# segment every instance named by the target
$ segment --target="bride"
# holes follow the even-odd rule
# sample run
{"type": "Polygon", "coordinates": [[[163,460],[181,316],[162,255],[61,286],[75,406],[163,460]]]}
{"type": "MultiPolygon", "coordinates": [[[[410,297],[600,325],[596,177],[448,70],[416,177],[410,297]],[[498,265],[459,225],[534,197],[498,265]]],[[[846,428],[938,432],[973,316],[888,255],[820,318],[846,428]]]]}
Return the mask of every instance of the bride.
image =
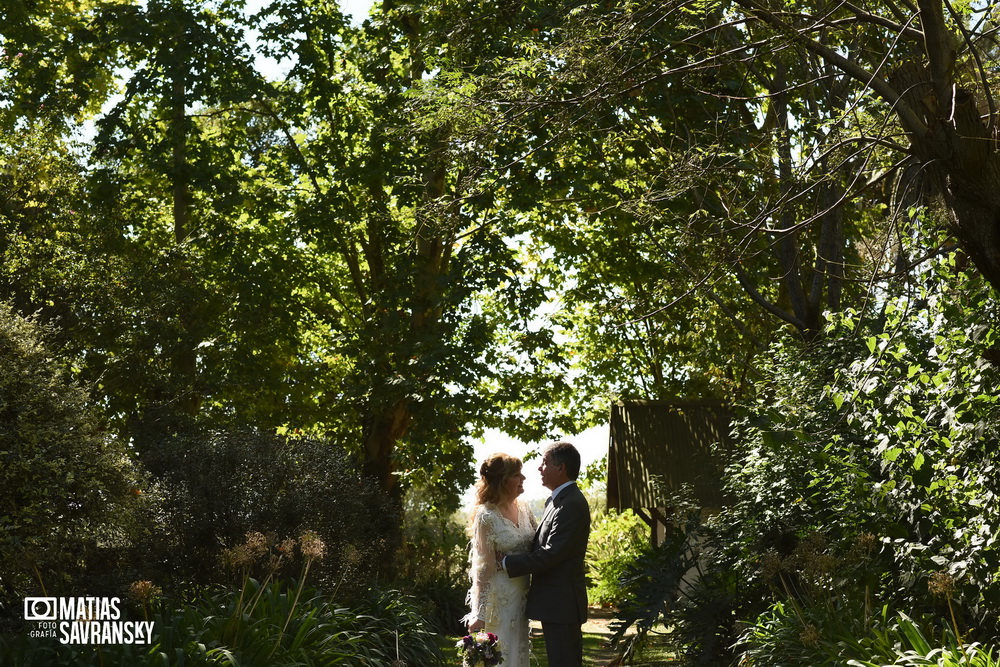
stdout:
{"type": "Polygon", "coordinates": [[[471,610],[463,619],[471,633],[484,629],[497,635],[504,658],[504,667],[529,667],[529,625],[524,607],[530,577],[510,578],[498,568],[497,555],[530,552],[537,523],[530,510],[516,498],[523,493],[522,462],[517,458],[499,452],[487,458],[480,467],[480,478],[476,490],[476,504],[471,523],[471,588],[467,597],[471,610]]]}

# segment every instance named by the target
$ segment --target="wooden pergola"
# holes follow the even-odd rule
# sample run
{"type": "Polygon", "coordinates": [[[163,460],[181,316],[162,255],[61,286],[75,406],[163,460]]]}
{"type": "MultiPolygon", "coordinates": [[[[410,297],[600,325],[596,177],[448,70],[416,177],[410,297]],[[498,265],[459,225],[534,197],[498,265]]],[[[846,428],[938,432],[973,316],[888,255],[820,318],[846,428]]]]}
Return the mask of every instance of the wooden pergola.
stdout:
{"type": "Polygon", "coordinates": [[[650,401],[618,401],[611,409],[607,496],[608,507],[620,510],[631,509],[650,526],[652,543],[659,544],[670,529],[663,491],[676,491],[688,483],[704,512],[716,510],[725,504],[721,483],[725,454],[730,446],[731,411],[723,401],[697,400],[650,401]]]}

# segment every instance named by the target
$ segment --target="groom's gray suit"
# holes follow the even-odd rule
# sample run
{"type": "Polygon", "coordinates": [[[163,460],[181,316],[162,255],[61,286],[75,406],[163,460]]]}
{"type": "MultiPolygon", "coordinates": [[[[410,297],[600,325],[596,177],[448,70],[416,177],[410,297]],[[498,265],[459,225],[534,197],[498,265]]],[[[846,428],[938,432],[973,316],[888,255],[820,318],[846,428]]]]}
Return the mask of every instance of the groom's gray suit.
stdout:
{"type": "Polygon", "coordinates": [[[504,565],[510,577],[532,575],[527,601],[527,616],[542,623],[550,667],[580,667],[582,660],[582,642],[581,625],[587,620],[587,596],[584,564],[590,529],[590,516],[589,505],[580,489],[573,483],[560,490],[557,496],[548,503],[535,534],[532,551],[526,554],[507,554],[504,565]]]}

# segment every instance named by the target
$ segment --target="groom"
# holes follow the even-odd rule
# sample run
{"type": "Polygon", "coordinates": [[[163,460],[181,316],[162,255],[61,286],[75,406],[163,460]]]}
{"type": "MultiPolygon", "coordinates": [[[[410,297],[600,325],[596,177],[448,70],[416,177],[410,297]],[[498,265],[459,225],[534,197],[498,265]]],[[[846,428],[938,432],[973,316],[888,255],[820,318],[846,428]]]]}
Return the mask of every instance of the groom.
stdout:
{"type": "Polygon", "coordinates": [[[502,559],[502,566],[511,578],[532,574],[526,609],[528,617],[541,622],[545,640],[549,667],[582,667],[582,625],[587,618],[587,599],[584,563],[590,529],[590,515],[588,503],[575,483],[580,467],[580,453],[569,442],[558,442],[545,448],[539,469],[543,485],[552,491],[534,538],[532,552],[525,554],[511,554],[502,559]]]}

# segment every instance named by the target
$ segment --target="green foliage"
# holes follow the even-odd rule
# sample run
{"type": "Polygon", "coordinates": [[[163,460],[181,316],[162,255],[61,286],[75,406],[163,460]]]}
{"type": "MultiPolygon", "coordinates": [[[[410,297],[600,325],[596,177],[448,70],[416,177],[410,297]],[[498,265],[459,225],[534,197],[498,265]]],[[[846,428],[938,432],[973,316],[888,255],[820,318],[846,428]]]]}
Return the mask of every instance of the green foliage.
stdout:
{"type": "MultiPolygon", "coordinates": [[[[706,524],[681,531],[659,551],[594,555],[603,596],[633,598],[624,620],[644,628],[664,613],[691,655],[708,662],[736,641],[736,621],[765,620],[784,633],[791,608],[832,627],[840,607],[867,609],[869,600],[931,618],[946,612],[987,638],[996,632],[1000,603],[996,463],[998,413],[995,321],[996,302],[943,266],[864,293],[862,273],[896,270],[871,233],[886,218],[921,251],[938,245],[940,229],[922,223],[893,152],[920,160],[922,174],[938,174],[953,223],[972,231],[996,219],[975,150],[947,133],[974,113],[912,122],[926,107],[921,80],[892,94],[901,63],[926,61],[909,24],[897,33],[883,6],[823,8],[822,42],[804,58],[814,7],[705,2],[545,3],[382,3],[366,23],[351,27],[335,3],[275,0],[246,15],[241,2],[158,0],[133,3],[5,3],[0,9],[0,123],[0,298],[59,326],[57,350],[27,366],[4,368],[0,392],[0,454],[6,467],[0,515],[3,560],[20,558],[13,588],[74,573],[99,550],[122,557],[135,545],[131,504],[161,502],[144,549],[150,569],[170,583],[217,578],[217,555],[258,529],[273,543],[303,527],[319,531],[335,554],[316,568],[324,586],[362,587],[397,548],[390,533],[400,514],[361,474],[400,499],[408,486],[434,490],[427,505],[445,515],[471,476],[468,436],[493,425],[532,439],[597,419],[610,395],[750,395],[728,484],[737,504],[706,524]],[[777,322],[747,315],[748,297],[813,343],[778,341],[777,322]],[[282,59],[283,72],[266,80],[255,68],[258,55],[282,59]],[[927,592],[933,575],[956,582],[947,600],[927,592]],[[121,443],[128,443],[154,476],[141,482],[121,443]],[[92,400],[65,390],[70,375],[91,385],[92,400]],[[840,310],[870,297],[878,314],[840,310]],[[71,125],[89,113],[98,116],[95,128],[71,125]],[[58,545],[43,554],[41,535],[58,545]]],[[[405,573],[447,615],[458,587],[460,533],[442,518],[408,524],[405,573]]],[[[927,45],[968,18],[965,63],[936,67],[938,95],[988,76],[994,57],[975,43],[994,23],[962,3],[943,31],[921,24],[927,45]]],[[[988,264],[996,249],[972,247],[972,261],[988,264]]],[[[910,262],[900,240],[897,266],[910,262]]]]}
{"type": "Polygon", "coordinates": [[[674,603],[680,596],[690,571],[697,566],[697,553],[693,546],[694,538],[699,529],[698,515],[692,515],[671,530],[664,541],[655,547],[648,544],[629,562],[623,563],[622,573],[618,584],[622,599],[619,609],[618,617],[612,624],[614,644],[625,643],[621,653],[626,657],[634,655],[643,645],[650,631],[656,623],[667,618],[674,603]],[[637,630],[634,635],[626,638],[626,632],[633,627],[637,630]]]}
{"type": "Polygon", "coordinates": [[[991,526],[997,525],[996,481],[997,400],[992,391],[1000,374],[988,359],[995,341],[994,322],[981,316],[996,310],[984,284],[954,271],[954,257],[936,263],[911,296],[886,297],[878,318],[863,318],[849,314],[835,318],[828,339],[808,347],[786,344],[774,349],[767,379],[739,427],[740,450],[728,474],[728,491],[737,501],[717,519],[712,568],[736,570],[741,581],[739,596],[748,602],[742,613],[751,617],[764,611],[752,602],[770,597],[803,607],[803,616],[826,609],[821,618],[830,623],[844,615],[835,608],[836,600],[863,609],[878,603],[922,615],[956,616],[958,628],[976,628],[977,636],[991,640],[997,631],[999,600],[994,573],[1000,569],[991,526]],[[928,589],[938,577],[950,581],[955,593],[945,601],[928,589]]]}
{"type": "Polygon", "coordinates": [[[9,304],[0,302],[0,571],[4,572],[0,606],[16,614],[22,596],[40,593],[54,595],[95,576],[95,566],[113,567],[138,534],[143,504],[137,497],[141,474],[127,449],[105,431],[85,391],[60,368],[48,343],[50,332],[33,320],[18,316],[9,304]]]}
{"type": "Polygon", "coordinates": [[[102,2],[75,3],[58,1],[39,4],[19,2],[4,2],[0,7],[0,78],[3,92],[0,96],[0,121],[6,127],[25,119],[46,118],[57,126],[77,120],[98,110],[105,97],[113,87],[113,75],[108,52],[95,36],[93,29],[94,21],[108,3],[102,2]]]}
{"type": "MultiPolygon", "coordinates": [[[[50,333],[65,355],[71,351],[73,325],[79,316],[73,296],[90,284],[92,275],[98,271],[96,264],[84,266],[95,250],[92,239],[87,233],[85,179],[77,162],[73,145],[59,136],[51,125],[39,122],[27,125],[0,143],[0,254],[0,298],[11,302],[21,314],[36,313],[43,322],[58,322],[58,328],[50,333]]],[[[100,386],[93,386],[94,393],[99,394],[100,386]]],[[[105,273],[110,268],[105,264],[101,268],[105,273]]]]}
{"type": "Polygon", "coordinates": [[[295,580],[276,580],[263,585],[249,578],[241,590],[213,589],[186,603],[163,602],[161,610],[152,615],[155,643],[151,646],[125,645],[94,647],[5,638],[0,645],[7,664],[61,666],[119,664],[172,665],[228,665],[232,667],[258,667],[304,665],[354,665],[380,667],[399,659],[410,665],[446,665],[435,640],[418,614],[415,600],[395,590],[373,590],[355,604],[344,606],[295,580]]]}
{"type": "Polygon", "coordinates": [[[514,37],[510,54],[488,62],[479,78],[458,65],[425,88],[437,92],[442,114],[463,132],[467,144],[503,165],[499,192],[532,223],[530,254],[537,258],[544,282],[559,294],[560,308],[545,319],[566,338],[562,358],[582,370],[567,405],[594,420],[596,398],[625,397],[728,396],[749,391],[759,358],[783,320],[808,338],[819,334],[824,310],[859,302],[863,294],[854,278],[882,260],[858,257],[856,249],[873,224],[870,201],[855,204],[843,197],[853,130],[841,115],[848,109],[845,80],[818,69],[815,58],[785,59],[777,48],[760,71],[733,56],[748,39],[745,25],[728,21],[738,9],[729,3],[683,2],[557,3],[531,23],[535,32],[514,37]],[[746,316],[748,298],[777,318],[746,316]],[[820,77],[831,82],[829,88],[810,85],[820,77]],[[774,110],[780,96],[786,113],[774,110]],[[512,146],[516,159],[503,160],[512,146]]]}
{"type": "Polygon", "coordinates": [[[593,522],[588,546],[587,561],[590,584],[588,591],[588,604],[600,606],[617,606],[625,601],[626,592],[622,580],[630,563],[635,560],[647,544],[649,529],[643,521],[629,510],[621,512],[611,510],[593,522]]]}
{"type": "Polygon", "coordinates": [[[999,664],[992,651],[977,643],[967,644],[958,639],[949,624],[934,630],[934,624],[915,620],[903,613],[891,617],[885,607],[878,613],[848,605],[839,605],[827,607],[800,606],[793,602],[777,602],[740,636],[741,656],[747,666],[797,665],[869,667],[907,667],[914,665],[992,667],[999,664]]]}
{"type": "Polygon", "coordinates": [[[1000,415],[993,389],[1000,381],[1000,370],[989,360],[994,358],[996,305],[985,284],[956,270],[953,256],[933,262],[911,294],[883,297],[876,317],[834,316],[827,337],[808,345],[787,341],[772,347],[764,381],[736,427],[737,450],[726,473],[726,488],[734,502],[720,513],[663,545],[657,559],[642,555],[632,566],[642,571],[623,622],[648,625],[659,615],[691,662],[715,665],[756,654],[760,664],[828,664],[839,642],[875,642],[850,654],[867,660],[898,609],[920,618],[945,620],[953,636],[990,643],[997,637],[1000,600],[995,573],[1000,570],[992,527],[999,523],[995,469],[1000,415]],[[739,645],[739,621],[752,627],[739,645]],[[678,571],[688,572],[683,589],[676,584],[678,571]]]}
{"type": "MultiPolygon", "coordinates": [[[[867,322],[845,316],[834,325],[832,342],[805,352],[807,364],[796,364],[784,356],[776,363],[774,380],[764,391],[755,416],[746,422],[747,446],[730,479],[731,489],[747,502],[741,507],[747,536],[756,532],[755,542],[787,555],[781,539],[803,537],[803,529],[821,530],[828,539],[846,543],[865,532],[877,536],[880,549],[894,562],[896,591],[913,600],[923,597],[919,589],[930,573],[943,569],[962,582],[962,599],[968,610],[977,615],[998,607],[991,573],[998,568],[992,535],[997,487],[993,471],[997,434],[997,400],[986,387],[996,386],[997,369],[986,360],[995,338],[990,321],[965,319],[971,313],[991,312],[991,302],[980,284],[947,277],[940,283],[928,276],[931,286],[925,293],[887,301],[881,319],[867,322]]],[[[984,615],[975,624],[983,628],[984,615]]]]}
{"type": "MultiPolygon", "coordinates": [[[[927,637],[923,626],[900,612],[889,628],[878,634],[877,639],[883,650],[877,652],[868,650],[869,659],[847,661],[848,667],[882,667],[888,665],[895,667],[914,667],[920,665],[933,665],[939,667],[997,667],[1000,663],[1000,656],[995,655],[995,647],[987,647],[978,643],[966,644],[957,638],[950,627],[945,627],[937,636],[927,637]]],[[[861,649],[869,649],[872,642],[861,640],[861,649]]]]}
{"type": "Polygon", "coordinates": [[[850,658],[882,656],[892,657],[902,635],[889,623],[887,608],[883,608],[880,613],[852,600],[829,600],[818,602],[776,601],[741,634],[738,641],[739,655],[750,665],[838,665],[844,665],[850,658]]]}

